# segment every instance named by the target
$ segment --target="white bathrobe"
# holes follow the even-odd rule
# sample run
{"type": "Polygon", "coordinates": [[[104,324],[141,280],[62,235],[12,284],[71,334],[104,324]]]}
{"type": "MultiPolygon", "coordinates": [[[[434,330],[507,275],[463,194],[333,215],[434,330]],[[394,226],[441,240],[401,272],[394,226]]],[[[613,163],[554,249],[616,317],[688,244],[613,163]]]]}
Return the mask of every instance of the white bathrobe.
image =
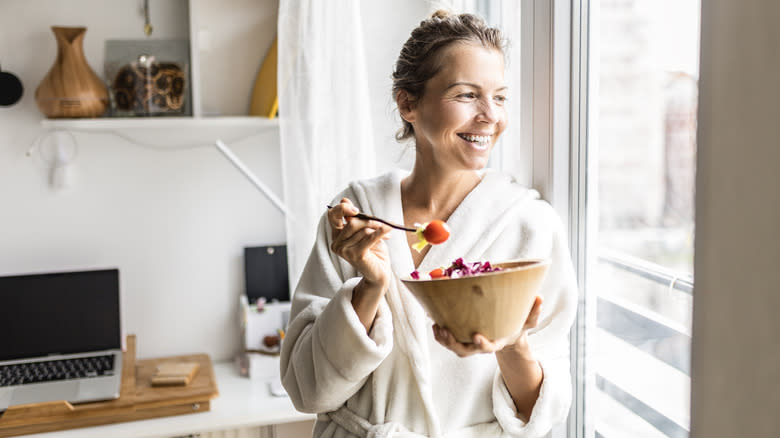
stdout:
{"type": "MultiPolygon", "coordinates": [[[[544,372],[540,394],[527,423],[517,418],[516,411],[493,354],[479,354],[460,358],[434,340],[431,320],[398,278],[407,276],[415,269],[405,234],[393,230],[387,243],[394,277],[368,335],[351,305],[352,290],[360,280],[360,274],[347,262],[331,252],[331,228],[324,214],[321,220],[316,241],[294,295],[288,331],[281,347],[281,374],[283,384],[297,410],[319,414],[314,430],[314,437],[478,437],[495,436],[540,437],[549,433],[553,425],[566,420],[571,398],[568,333],[575,317],[577,302],[576,282],[561,222],[549,204],[539,199],[538,192],[521,187],[512,178],[490,169],[447,220],[452,235],[445,243],[431,247],[418,269],[424,273],[462,257],[468,262],[487,260],[493,262],[529,257],[551,259],[551,264],[539,293],[544,299],[538,326],[529,332],[529,343],[544,372]]],[[[349,198],[361,212],[403,224],[400,183],[406,173],[399,170],[372,179],[355,182],[334,199],[349,198]]]]}

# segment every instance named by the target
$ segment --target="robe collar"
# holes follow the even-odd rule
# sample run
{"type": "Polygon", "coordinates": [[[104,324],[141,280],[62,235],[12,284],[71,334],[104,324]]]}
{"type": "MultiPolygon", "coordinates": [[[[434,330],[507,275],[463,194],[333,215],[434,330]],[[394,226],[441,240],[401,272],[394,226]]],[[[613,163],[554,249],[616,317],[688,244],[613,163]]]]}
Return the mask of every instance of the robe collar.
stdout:
{"type": "MultiPolygon", "coordinates": [[[[447,221],[452,231],[451,237],[445,243],[432,246],[416,270],[424,273],[438,267],[448,267],[455,258],[461,257],[470,262],[478,261],[487,246],[500,236],[500,229],[507,225],[503,219],[509,209],[521,207],[521,200],[538,198],[538,192],[520,186],[513,178],[493,169],[486,169],[483,173],[481,181],[475,186],[453,212],[447,221]]],[[[364,186],[368,199],[373,200],[370,213],[399,224],[403,224],[403,212],[401,196],[401,180],[409,175],[408,171],[397,169],[375,180],[376,184],[364,186]]],[[[392,269],[399,278],[407,278],[415,269],[411,251],[408,246],[405,233],[394,230],[386,242],[392,255],[391,260],[392,269]]]]}

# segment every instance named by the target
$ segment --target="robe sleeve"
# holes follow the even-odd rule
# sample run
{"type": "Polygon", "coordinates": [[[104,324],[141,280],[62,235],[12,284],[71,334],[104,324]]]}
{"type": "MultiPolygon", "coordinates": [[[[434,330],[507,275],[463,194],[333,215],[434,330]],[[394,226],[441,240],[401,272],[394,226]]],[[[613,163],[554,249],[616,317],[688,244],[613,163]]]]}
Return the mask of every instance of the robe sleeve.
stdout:
{"type": "Polygon", "coordinates": [[[282,344],[280,363],[280,372],[282,383],[295,407],[302,412],[321,413],[335,410],[341,406],[364,385],[368,377],[392,350],[392,317],[386,303],[382,301],[371,331],[367,334],[351,303],[352,291],[361,279],[350,265],[330,252],[331,231],[327,218],[323,215],[319,225],[315,243],[294,294],[288,331],[282,344]]]}
{"type": "Polygon", "coordinates": [[[543,379],[540,392],[528,422],[518,419],[516,407],[497,367],[493,382],[493,403],[494,413],[502,429],[509,435],[524,438],[544,436],[551,431],[552,427],[565,421],[571,404],[572,392],[569,351],[569,332],[576,316],[578,297],[576,279],[562,224],[556,213],[551,208],[544,208],[546,219],[541,222],[549,224],[551,264],[539,292],[544,299],[539,323],[536,328],[529,330],[528,340],[532,351],[539,362],[543,371],[543,379]]]}

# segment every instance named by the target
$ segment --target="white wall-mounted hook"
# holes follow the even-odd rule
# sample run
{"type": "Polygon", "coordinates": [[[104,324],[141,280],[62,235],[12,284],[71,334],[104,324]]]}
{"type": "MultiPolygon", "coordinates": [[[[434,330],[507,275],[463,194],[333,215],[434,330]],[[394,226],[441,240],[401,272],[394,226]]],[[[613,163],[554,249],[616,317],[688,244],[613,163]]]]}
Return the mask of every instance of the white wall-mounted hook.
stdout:
{"type": "Polygon", "coordinates": [[[70,131],[62,130],[54,130],[46,134],[37,145],[40,151],[40,155],[49,168],[49,182],[52,188],[57,189],[62,189],[71,185],[71,165],[75,159],[77,154],[77,146],[76,139],[70,131]]]}

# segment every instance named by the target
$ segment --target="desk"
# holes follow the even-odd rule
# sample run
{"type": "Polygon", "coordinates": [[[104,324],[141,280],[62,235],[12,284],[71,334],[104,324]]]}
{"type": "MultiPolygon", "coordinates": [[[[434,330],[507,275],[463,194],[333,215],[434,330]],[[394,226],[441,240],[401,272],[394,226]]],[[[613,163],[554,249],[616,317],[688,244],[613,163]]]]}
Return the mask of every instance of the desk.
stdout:
{"type": "MultiPolygon", "coordinates": [[[[214,367],[219,392],[219,396],[211,401],[211,408],[208,412],[129,422],[46,433],[28,435],[24,437],[42,438],[163,438],[208,432],[241,428],[266,426],[315,420],[316,415],[301,413],[295,410],[289,398],[270,396],[267,378],[248,379],[239,375],[234,364],[230,363],[215,363],[214,367]]],[[[278,368],[278,357],[276,363],[278,368]]]]}

